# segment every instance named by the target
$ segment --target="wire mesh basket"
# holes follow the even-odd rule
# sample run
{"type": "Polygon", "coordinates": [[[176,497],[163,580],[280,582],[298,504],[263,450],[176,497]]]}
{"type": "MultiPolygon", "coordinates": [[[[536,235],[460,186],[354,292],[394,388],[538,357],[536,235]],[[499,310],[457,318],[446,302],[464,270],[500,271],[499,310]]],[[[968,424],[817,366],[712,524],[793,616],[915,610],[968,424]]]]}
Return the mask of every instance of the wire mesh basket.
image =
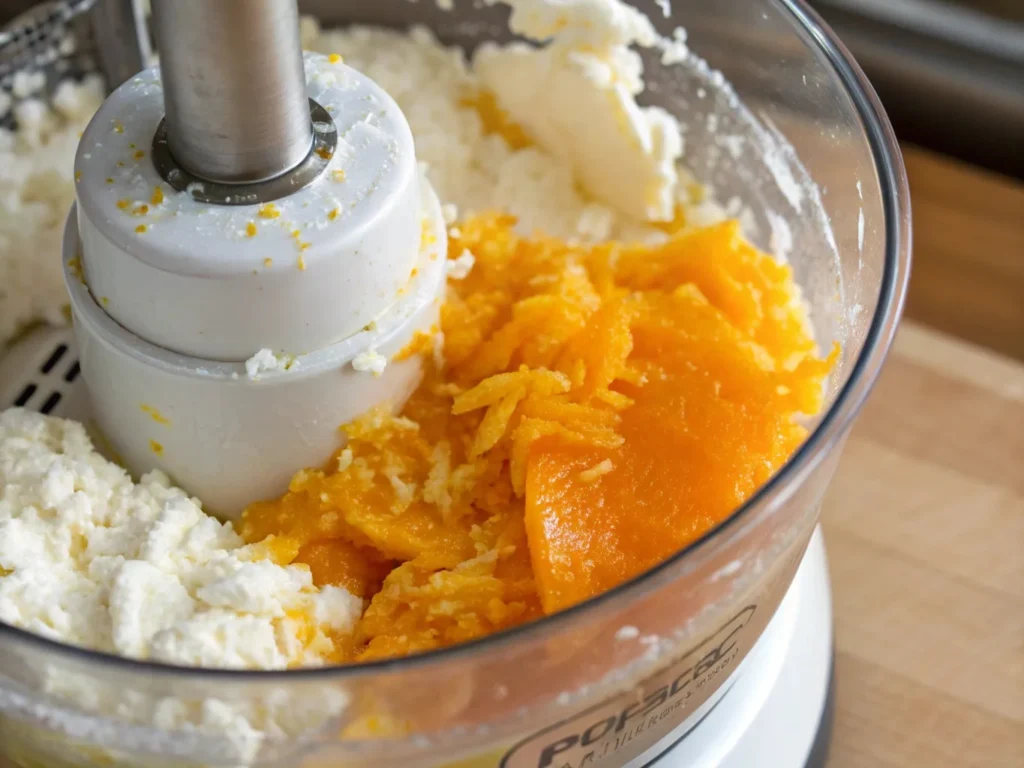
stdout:
{"type": "Polygon", "coordinates": [[[151,59],[152,47],[146,20],[149,5],[142,0],[50,0],[36,3],[11,18],[12,12],[19,10],[0,0],[0,127],[16,127],[12,108],[21,100],[32,98],[47,100],[62,80],[79,78],[98,72],[104,75],[108,88],[113,88],[143,68],[151,59]]]}
{"type": "Polygon", "coordinates": [[[90,26],[87,12],[94,4],[96,0],[55,0],[35,5],[0,27],[0,105],[6,104],[8,108],[17,100],[49,93],[60,79],[77,76],[96,69],[96,62],[92,52],[90,26]]]}

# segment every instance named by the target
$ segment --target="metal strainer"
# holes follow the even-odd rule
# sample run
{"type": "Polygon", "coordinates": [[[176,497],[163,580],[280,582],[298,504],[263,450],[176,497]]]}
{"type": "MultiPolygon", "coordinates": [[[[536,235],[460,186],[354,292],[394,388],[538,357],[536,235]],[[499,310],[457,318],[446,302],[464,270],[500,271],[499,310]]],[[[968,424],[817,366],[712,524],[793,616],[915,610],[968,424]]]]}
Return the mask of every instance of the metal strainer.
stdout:
{"type": "Polygon", "coordinates": [[[94,0],[57,0],[38,4],[16,17],[0,33],[0,85],[8,85],[18,71],[42,70],[61,60],[67,60],[75,48],[72,28],[76,20],[94,4],[94,0]]]}
{"type": "Polygon", "coordinates": [[[143,68],[153,51],[145,18],[145,7],[142,0],[51,0],[35,4],[6,21],[12,11],[11,4],[0,1],[0,124],[12,126],[14,122],[8,107],[25,98],[47,98],[62,79],[76,79],[98,70],[103,74],[108,88],[112,89],[143,68]]]}

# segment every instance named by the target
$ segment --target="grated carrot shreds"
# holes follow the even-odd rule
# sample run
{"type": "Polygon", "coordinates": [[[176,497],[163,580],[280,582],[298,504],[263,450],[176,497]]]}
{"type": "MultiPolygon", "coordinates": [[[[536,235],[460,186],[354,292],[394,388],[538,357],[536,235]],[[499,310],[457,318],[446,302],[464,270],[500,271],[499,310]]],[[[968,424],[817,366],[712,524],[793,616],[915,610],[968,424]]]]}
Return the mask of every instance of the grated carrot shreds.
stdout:
{"type": "Polygon", "coordinates": [[[742,240],[736,222],[675,234],[663,245],[573,245],[544,236],[520,237],[509,216],[489,215],[463,221],[449,259],[470,251],[475,266],[463,279],[451,282],[441,317],[444,368],[435,366],[434,338],[419,336],[400,354],[424,358],[425,379],[398,416],[379,409],[344,427],[348,445],[324,467],[297,473],[286,496],[246,509],[240,528],[250,542],[273,536],[275,551],[309,566],[317,584],[341,584],[370,602],[352,637],[338,638],[339,662],[409,654],[479,637],[566,607],[636,574],[694,540],[735,509],[786,460],[806,434],[795,417],[821,409],[824,380],[839,352],[820,360],[791,270],[742,240]]]}

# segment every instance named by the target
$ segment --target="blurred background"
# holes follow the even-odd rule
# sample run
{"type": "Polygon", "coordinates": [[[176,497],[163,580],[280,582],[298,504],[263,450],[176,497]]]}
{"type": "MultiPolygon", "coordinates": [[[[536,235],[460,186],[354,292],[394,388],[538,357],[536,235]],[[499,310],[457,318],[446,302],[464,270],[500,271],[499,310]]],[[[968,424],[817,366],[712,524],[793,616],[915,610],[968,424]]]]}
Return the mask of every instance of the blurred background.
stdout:
{"type": "Polygon", "coordinates": [[[1024,179],[1024,2],[1018,0],[816,0],[812,3],[837,31],[869,74],[902,138],[1004,174],[1024,179]]]}
{"type": "Polygon", "coordinates": [[[851,50],[873,82],[902,141],[911,184],[914,213],[915,260],[907,313],[912,319],[1024,361],[1024,0],[811,0],[851,50]]]}

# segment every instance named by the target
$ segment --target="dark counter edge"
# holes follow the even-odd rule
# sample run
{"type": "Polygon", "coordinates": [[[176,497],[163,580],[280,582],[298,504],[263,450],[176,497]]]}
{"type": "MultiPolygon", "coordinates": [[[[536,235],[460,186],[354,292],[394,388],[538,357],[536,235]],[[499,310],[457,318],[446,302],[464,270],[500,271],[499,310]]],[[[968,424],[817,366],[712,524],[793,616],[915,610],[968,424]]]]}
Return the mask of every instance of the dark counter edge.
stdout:
{"type": "Polygon", "coordinates": [[[879,94],[900,139],[1004,175],[1024,180],[1024,57],[1024,23],[981,17],[975,13],[947,9],[932,16],[872,13],[870,2],[859,8],[848,0],[811,0],[814,7],[850,49],[879,94]]]}

